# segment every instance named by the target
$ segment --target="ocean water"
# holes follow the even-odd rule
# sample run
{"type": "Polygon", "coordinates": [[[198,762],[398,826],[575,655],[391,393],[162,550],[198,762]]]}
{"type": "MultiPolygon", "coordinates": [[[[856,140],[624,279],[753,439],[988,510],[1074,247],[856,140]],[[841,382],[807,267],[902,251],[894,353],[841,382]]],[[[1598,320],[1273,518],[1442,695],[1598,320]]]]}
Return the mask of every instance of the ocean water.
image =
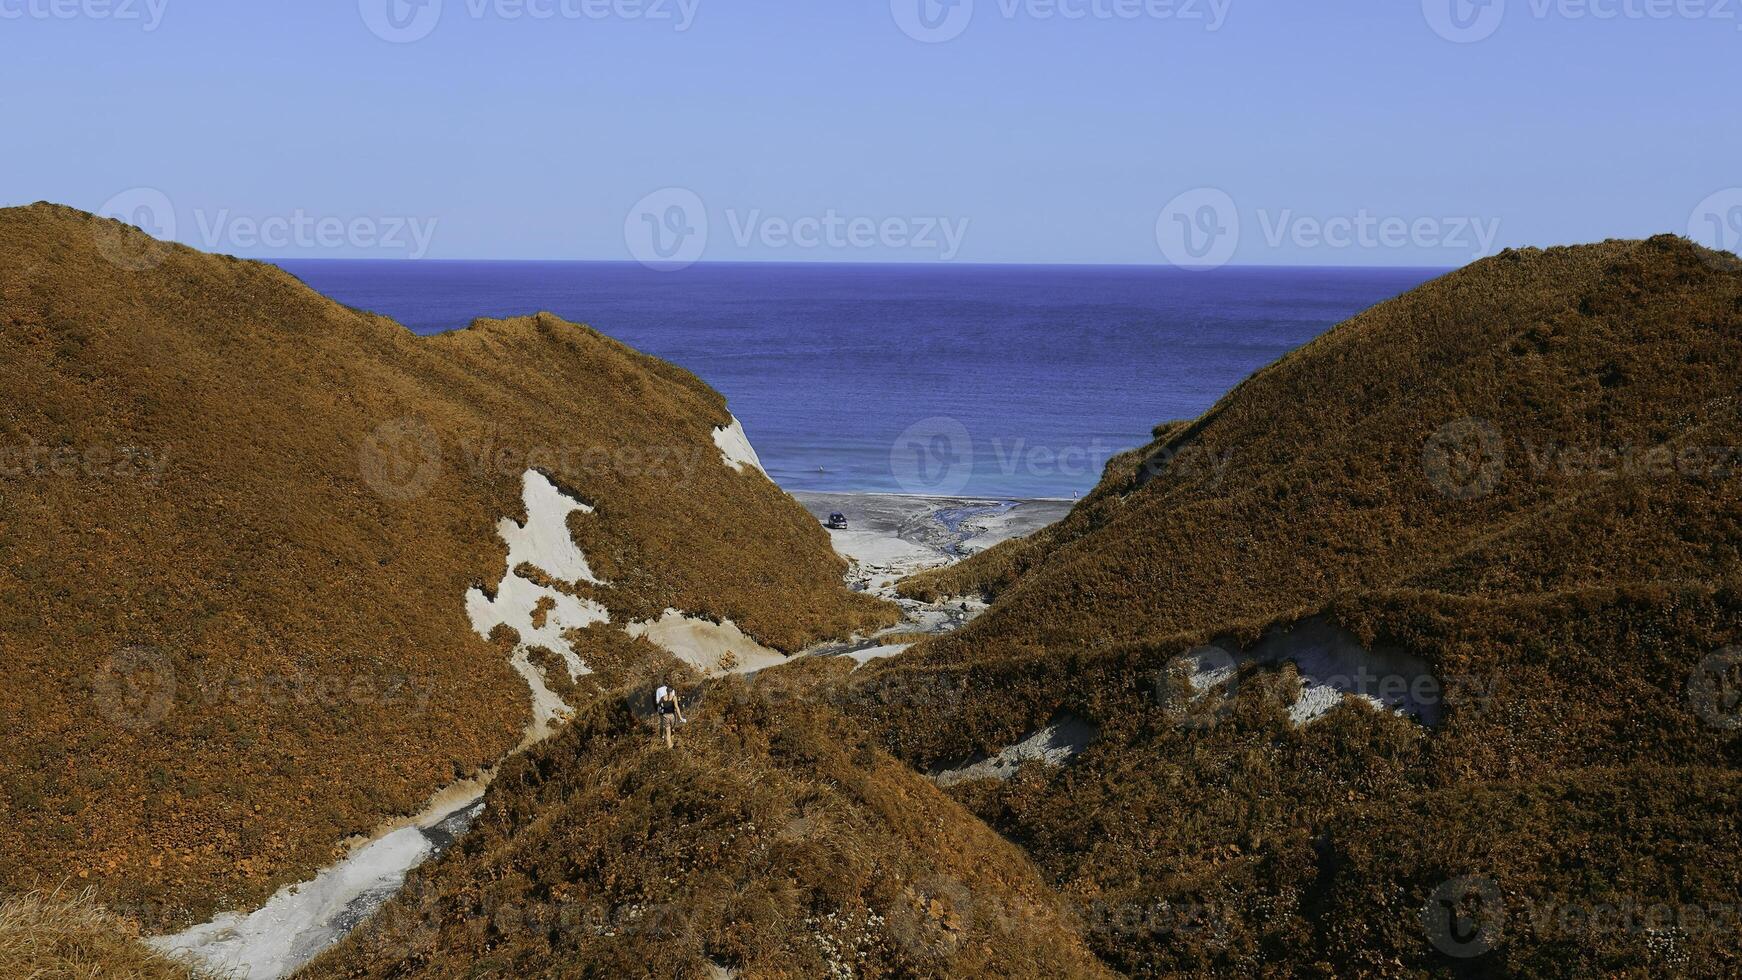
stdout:
{"type": "Polygon", "coordinates": [[[1147,442],[1156,423],[1199,415],[1242,379],[1342,320],[1442,273],[1431,269],[1226,268],[1205,273],[1142,267],[762,264],[701,264],[676,273],[658,273],[631,263],[477,262],[303,260],[280,263],[315,289],[344,303],[393,317],[421,334],[460,328],[474,319],[551,311],[690,369],[728,398],[774,480],[789,490],[871,491],[1002,497],[1070,497],[1094,486],[1108,457],[1147,442]]]}

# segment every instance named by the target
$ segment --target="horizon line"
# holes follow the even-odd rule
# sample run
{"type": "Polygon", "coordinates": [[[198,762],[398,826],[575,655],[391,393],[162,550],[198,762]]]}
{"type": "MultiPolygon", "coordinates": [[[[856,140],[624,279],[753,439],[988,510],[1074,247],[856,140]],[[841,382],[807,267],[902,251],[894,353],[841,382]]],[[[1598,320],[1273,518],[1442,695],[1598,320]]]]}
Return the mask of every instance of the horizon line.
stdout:
{"type": "Polygon", "coordinates": [[[636,267],[665,276],[677,276],[690,269],[701,267],[739,267],[743,266],[901,268],[945,269],[952,268],[1081,268],[1147,270],[1203,274],[1232,270],[1325,269],[1371,271],[1452,271],[1491,256],[1473,257],[1462,265],[1401,264],[1389,265],[1314,264],[1302,263],[1230,263],[1212,267],[1181,267],[1165,261],[1151,263],[1131,262],[1059,261],[988,261],[974,262],[952,261],[913,262],[742,259],[699,261],[677,270],[658,270],[634,259],[545,258],[419,258],[380,256],[287,256],[265,257],[233,256],[240,259],[270,263],[293,262],[409,263],[415,264],[475,263],[577,265],[610,265],[636,267]]]}

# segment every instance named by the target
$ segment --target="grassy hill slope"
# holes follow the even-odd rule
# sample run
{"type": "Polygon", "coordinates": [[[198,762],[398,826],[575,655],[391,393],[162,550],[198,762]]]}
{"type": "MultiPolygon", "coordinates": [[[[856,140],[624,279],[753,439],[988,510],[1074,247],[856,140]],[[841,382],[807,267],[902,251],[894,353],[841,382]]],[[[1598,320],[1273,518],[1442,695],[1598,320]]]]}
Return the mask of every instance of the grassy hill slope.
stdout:
{"type": "MultiPolygon", "coordinates": [[[[417,873],[393,904],[306,972],[311,977],[709,976],[780,977],[1108,977],[1081,939],[1080,922],[1065,909],[1018,850],[827,710],[796,710],[773,690],[735,678],[710,685],[670,752],[632,708],[645,685],[625,687],[617,699],[602,700],[559,736],[511,762],[488,796],[486,814],[455,851],[417,873]]],[[[832,672],[844,664],[812,662],[799,673],[832,672]]]]}
{"type": "Polygon", "coordinates": [[[61,207],[0,210],[0,679],[9,697],[0,718],[0,887],[52,886],[69,877],[98,886],[108,903],[154,926],[179,925],[261,897],[331,859],[336,841],[418,808],[429,792],[513,748],[528,717],[528,686],[508,667],[507,636],[488,643],[473,633],[463,602],[468,587],[496,588],[505,564],[498,519],[523,520],[522,474],[534,467],[597,513],[571,516],[568,530],[606,586],[582,588],[621,624],[672,609],[737,623],[758,640],[784,650],[892,618],[886,608],[841,588],[842,565],[815,521],[760,474],[725,465],[712,433],[731,421],[723,399],[690,374],[550,315],[491,322],[431,339],[324,299],[278,268],[155,242],[122,225],[61,207]]]}
{"type": "Polygon", "coordinates": [[[1733,975],[1737,968],[1735,899],[1742,882],[1730,809],[1738,789],[1742,723],[1742,419],[1742,270],[1734,260],[1669,237],[1497,255],[1364,313],[1248,380],[1198,420],[1160,426],[1154,444],[1114,461],[1099,489],[1056,528],[907,584],[913,594],[995,593],[992,611],[966,629],[859,672],[829,698],[917,767],[944,765],[1010,744],[1064,714],[1098,727],[1101,738],[1066,768],[1027,767],[1010,783],[970,782],[951,791],[1037,859],[1067,898],[1104,898],[1133,909],[1196,907],[1219,926],[1209,933],[1153,928],[1093,933],[1092,946],[1111,966],[1136,976],[1237,971],[1272,975],[1733,975]],[[1430,667],[1433,726],[1351,700],[1309,725],[1290,719],[1305,690],[1297,664],[1239,662],[1232,677],[1192,690],[1179,677],[1210,642],[1232,653],[1317,616],[1346,629],[1367,648],[1407,651],[1430,667]],[[1636,913],[1623,925],[1609,913],[1624,904],[1636,913]]]}

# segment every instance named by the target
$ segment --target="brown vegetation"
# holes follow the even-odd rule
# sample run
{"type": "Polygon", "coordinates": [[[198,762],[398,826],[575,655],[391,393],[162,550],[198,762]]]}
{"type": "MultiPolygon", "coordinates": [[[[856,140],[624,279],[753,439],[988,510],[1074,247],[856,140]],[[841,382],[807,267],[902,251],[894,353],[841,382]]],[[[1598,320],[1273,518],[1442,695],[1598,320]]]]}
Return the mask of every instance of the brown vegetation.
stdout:
{"type": "Polygon", "coordinates": [[[179,925],[258,900],[333,858],[336,843],[417,808],[434,789],[497,758],[519,740],[529,698],[502,649],[473,634],[462,604],[468,586],[495,587],[505,560],[496,520],[522,517],[521,473],[536,466],[598,513],[573,517],[570,529],[607,587],[588,590],[622,622],[672,608],[734,622],[783,651],[894,620],[888,607],[842,588],[843,566],[814,520],[766,479],[724,465],[711,433],[730,419],[723,399],[688,373],[551,315],[478,323],[452,334],[420,339],[396,323],[327,301],[278,268],[154,242],[114,222],[43,204],[0,212],[0,681],[7,694],[0,718],[0,884],[23,889],[74,878],[153,927],[179,925]]]}
{"type": "MultiPolygon", "coordinates": [[[[398,899],[334,952],[309,967],[310,977],[709,976],[711,967],[735,970],[747,978],[968,976],[1091,977],[1108,975],[1080,941],[1076,924],[1019,851],[824,708],[797,710],[766,687],[734,678],[707,686],[671,752],[652,735],[641,684],[599,701],[559,736],[504,765],[477,827],[443,860],[416,873],[398,899]]],[[[834,672],[839,664],[794,665],[801,675],[834,672]]]]}
{"type": "Polygon", "coordinates": [[[1030,767],[1009,784],[966,784],[952,792],[1035,857],[1066,896],[1096,896],[1133,912],[1133,928],[1093,930],[1090,943],[1108,964],[1132,975],[1736,975],[1742,877],[1733,812],[1742,760],[1739,661],[1723,653],[1742,640],[1742,437],[1742,272],[1734,261],[1671,238],[1499,255],[1363,314],[1253,377],[1193,424],[1164,426],[1154,444],[1113,462],[1101,487],[1056,528],[908,583],[912,594],[994,593],[993,610],[968,628],[862,670],[833,699],[913,765],[936,766],[1009,744],[1063,711],[1100,726],[1102,739],[1064,770],[1030,767]],[[1321,612],[1367,640],[1420,653],[1440,680],[1446,717],[1434,730],[1352,701],[1305,729],[1292,726],[1282,711],[1299,693],[1293,667],[1244,667],[1232,688],[1184,701],[1165,670],[1174,658],[1219,636],[1236,643],[1321,612]],[[1505,922],[1479,949],[1438,938],[1423,918],[1454,905],[1474,923],[1505,922]],[[1148,912],[1192,908],[1214,928],[1180,929],[1148,912]],[[1611,911],[1630,902],[1636,915],[1618,926],[1611,911]],[[1667,923],[1642,917],[1651,908],[1676,910],[1667,923]]]}
{"type": "Polygon", "coordinates": [[[126,925],[95,904],[90,895],[68,896],[34,893],[0,900],[0,976],[22,980],[220,980],[212,975],[155,953],[131,936],[126,925]]]}
{"type": "MultiPolygon", "coordinates": [[[[561,689],[583,708],[572,726],[502,766],[475,829],[310,973],[318,977],[709,976],[1196,976],[1737,975],[1742,803],[1742,416],[1742,269],[1683,241],[1662,238],[1496,256],[1359,316],[1249,380],[1197,421],[1165,423],[1058,526],[907,583],[911,595],[993,594],[993,609],[969,627],[860,669],[831,657],[709,683],[612,625],[571,634],[600,672],[561,689]],[[1243,665],[1230,683],[1193,695],[1169,667],[1207,641],[1234,648],[1313,616],[1429,663],[1443,714],[1434,728],[1351,699],[1304,728],[1287,717],[1303,686],[1296,666],[1243,665]],[[1068,765],[938,789],[916,773],[996,750],[1066,714],[1096,727],[1099,738],[1068,765]],[[653,737],[649,687],[674,675],[692,697],[675,752],[653,737]]],[[[727,419],[719,398],[688,375],[551,317],[491,324],[428,340],[318,299],[276,270],[164,247],[150,272],[118,272],[90,242],[115,225],[39,207],[0,215],[0,250],[56,271],[0,281],[0,337],[20,358],[1,365],[0,439],[167,448],[155,483],[52,472],[10,482],[0,504],[0,651],[19,699],[8,715],[0,882],[83,869],[165,921],[260,893],[337,839],[507,747],[525,708],[502,647],[471,636],[457,597],[502,571],[493,519],[518,513],[519,454],[502,467],[468,465],[475,434],[604,449],[605,471],[542,459],[556,483],[599,509],[571,527],[607,587],[582,587],[623,621],[671,607],[735,622],[779,648],[888,621],[883,607],[845,594],[821,529],[771,485],[721,466],[708,429],[727,419]],[[418,712],[340,703],[284,706],[154,698],[161,674],[296,670],[433,679],[418,712]],[[410,497],[370,487],[357,455],[381,421],[410,418],[438,444],[439,476],[410,497]],[[680,473],[619,461],[652,445],[707,462],[680,473]]]]}

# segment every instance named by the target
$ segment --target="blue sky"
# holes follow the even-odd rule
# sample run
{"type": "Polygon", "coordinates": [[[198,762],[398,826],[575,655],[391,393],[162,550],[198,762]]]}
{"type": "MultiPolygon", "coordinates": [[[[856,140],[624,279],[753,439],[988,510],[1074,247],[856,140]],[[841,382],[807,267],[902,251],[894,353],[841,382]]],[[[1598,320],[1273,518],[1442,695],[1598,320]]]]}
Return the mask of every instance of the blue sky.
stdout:
{"type": "Polygon", "coordinates": [[[1,204],[47,199],[95,210],[170,209],[176,238],[206,249],[249,256],[642,259],[657,233],[657,260],[755,260],[1460,265],[1486,249],[1707,229],[1706,239],[1733,248],[1742,235],[1742,116],[1735,101],[1742,60],[1742,0],[1492,0],[1486,8],[1452,0],[1044,0],[789,0],[428,0],[421,10],[388,0],[0,0],[1,204]]]}

